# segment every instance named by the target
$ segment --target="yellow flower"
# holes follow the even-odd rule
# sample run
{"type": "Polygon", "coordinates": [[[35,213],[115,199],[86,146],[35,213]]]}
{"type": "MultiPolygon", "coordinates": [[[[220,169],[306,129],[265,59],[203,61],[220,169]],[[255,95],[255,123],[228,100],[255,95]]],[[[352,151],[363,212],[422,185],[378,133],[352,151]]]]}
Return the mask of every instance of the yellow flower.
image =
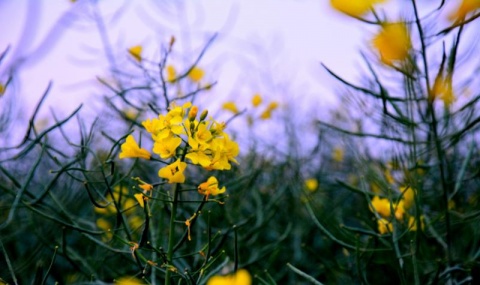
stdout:
{"type": "Polygon", "coordinates": [[[239,269],[236,273],[230,275],[222,276],[219,275],[211,277],[207,282],[207,285],[250,285],[252,284],[252,280],[251,276],[247,270],[243,269],[239,269]]]}
{"type": "Polygon", "coordinates": [[[144,195],[141,193],[136,193],[138,194],[134,194],[134,196],[137,201],[142,208],[144,208],[144,197],[143,199],[144,195]]]}
{"type": "Polygon", "coordinates": [[[158,173],[159,177],[163,178],[168,179],[168,183],[184,183],[185,179],[184,173],[183,173],[187,166],[188,165],[184,162],[180,161],[178,158],[175,162],[160,169],[158,173]]]}
{"type": "Polygon", "coordinates": [[[218,187],[218,181],[214,176],[210,176],[207,181],[202,183],[198,186],[198,192],[203,195],[205,195],[208,200],[209,195],[214,195],[214,196],[225,192],[226,190],[225,186],[221,188],[218,187]]]}
{"type": "Polygon", "coordinates": [[[344,152],[343,148],[339,147],[335,147],[333,150],[332,155],[332,159],[337,162],[342,162],[344,157],[344,152]]]}
{"type": "Polygon", "coordinates": [[[140,280],[134,277],[123,277],[116,279],[114,284],[125,285],[141,285],[145,284],[140,280]]]}
{"type": "Polygon", "coordinates": [[[225,102],[222,106],[223,109],[230,111],[235,114],[239,113],[239,112],[235,103],[230,101],[229,102],[225,102]]]}
{"type": "Polygon", "coordinates": [[[176,76],[177,78],[176,71],[176,70],[174,66],[170,65],[169,64],[166,68],[166,79],[168,82],[172,82],[176,81],[176,76]]]}
{"type": "Polygon", "coordinates": [[[4,85],[1,83],[0,84],[0,96],[4,95],[6,89],[4,85]]]}
{"type": "Polygon", "coordinates": [[[145,149],[139,147],[134,138],[133,135],[130,135],[126,138],[126,142],[121,145],[121,151],[119,155],[120,160],[121,159],[126,158],[137,158],[150,159],[151,155],[149,151],[145,149]]]}
{"type": "MultiPolygon", "coordinates": [[[[377,212],[382,218],[389,218],[391,215],[391,203],[388,199],[384,198],[381,198],[377,196],[373,196],[375,197],[371,200],[371,205],[370,210],[373,211],[377,212]]],[[[397,204],[393,205],[392,204],[395,217],[398,220],[402,220],[405,213],[404,201],[402,200],[397,203],[397,204]]]]}
{"type": "Polygon", "coordinates": [[[142,58],[141,54],[143,49],[141,45],[138,45],[131,47],[128,51],[133,58],[139,62],[141,62],[142,58]]]}
{"type": "MultiPolygon", "coordinates": [[[[417,223],[415,217],[411,216],[409,218],[408,225],[408,229],[411,231],[417,231],[417,223]]],[[[424,217],[422,214],[420,217],[420,222],[421,230],[424,231],[425,225],[424,221],[424,217]]]]}
{"type": "Polygon", "coordinates": [[[403,194],[403,198],[404,204],[403,204],[406,209],[408,209],[414,204],[415,200],[415,191],[409,186],[403,186],[405,187],[401,187],[400,190],[403,194]]]}
{"type": "Polygon", "coordinates": [[[195,82],[199,82],[204,76],[204,71],[201,69],[195,66],[196,67],[193,67],[191,71],[188,73],[188,77],[189,77],[191,81],[195,82]]]}
{"type": "Polygon", "coordinates": [[[253,103],[251,104],[255,107],[259,106],[262,102],[262,96],[261,98],[260,93],[259,95],[258,93],[254,95],[251,102],[253,103]]]}
{"type": "Polygon", "coordinates": [[[403,22],[399,22],[395,23],[387,23],[383,24],[380,32],[376,35],[372,41],[373,46],[375,47],[380,55],[381,60],[386,64],[391,65],[395,61],[402,61],[406,59],[411,48],[411,41],[409,33],[406,24],[403,22]]]}
{"type": "Polygon", "coordinates": [[[457,10],[452,13],[448,17],[450,21],[455,22],[460,22],[465,19],[466,15],[473,12],[478,9],[480,9],[480,0],[463,0],[461,4],[458,6],[457,10]]]}
{"type": "Polygon", "coordinates": [[[159,155],[163,159],[167,159],[172,157],[176,155],[176,150],[181,143],[182,141],[183,140],[179,137],[175,137],[171,136],[164,139],[160,139],[155,141],[153,148],[153,152],[159,155]]]}
{"type": "Polygon", "coordinates": [[[377,220],[378,233],[383,234],[391,233],[393,230],[393,226],[392,222],[391,222],[387,220],[382,218],[382,219],[377,220]]]}
{"type": "Polygon", "coordinates": [[[271,118],[271,112],[279,107],[277,102],[271,102],[267,107],[265,111],[260,115],[260,118],[264,120],[271,118]]]}
{"type": "Polygon", "coordinates": [[[316,191],[318,188],[318,180],[314,178],[310,178],[305,180],[305,185],[306,189],[312,192],[316,191]]]}
{"type": "Polygon", "coordinates": [[[453,90],[452,80],[452,76],[447,76],[445,77],[441,75],[439,75],[435,80],[431,91],[430,98],[432,101],[436,98],[440,99],[444,102],[445,106],[449,107],[455,100],[455,96],[453,90]]]}
{"type": "Polygon", "coordinates": [[[383,0],[331,0],[330,2],[332,7],[337,10],[348,15],[355,17],[360,17],[369,12],[373,9],[373,5],[377,3],[384,2],[383,0]]]}

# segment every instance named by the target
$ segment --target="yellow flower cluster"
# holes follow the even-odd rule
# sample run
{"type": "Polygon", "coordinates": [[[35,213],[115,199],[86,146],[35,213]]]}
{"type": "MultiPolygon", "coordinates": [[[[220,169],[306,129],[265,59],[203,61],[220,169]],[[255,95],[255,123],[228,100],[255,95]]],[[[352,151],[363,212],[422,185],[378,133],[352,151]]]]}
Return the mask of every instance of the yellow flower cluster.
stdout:
{"type": "MultiPolygon", "coordinates": [[[[193,164],[199,165],[207,170],[230,170],[232,162],[237,163],[236,157],[239,153],[239,146],[224,132],[225,124],[207,118],[208,112],[204,111],[197,121],[198,108],[189,102],[181,106],[174,104],[170,105],[169,112],[165,115],[161,114],[156,118],[144,120],[142,124],[148,133],[150,133],[154,143],[152,151],[164,160],[174,160],[159,170],[158,176],[165,179],[170,183],[184,183],[186,179],[184,173],[187,167],[186,158],[193,164]]],[[[139,158],[150,159],[151,155],[147,150],[139,147],[131,134],[121,146],[120,158],[139,158]]],[[[224,188],[215,190],[211,187],[201,186],[198,191],[205,195],[215,195],[224,192],[224,188]]],[[[219,182],[212,183],[212,176],[207,182],[215,185],[219,182]]]]}
{"type": "Polygon", "coordinates": [[[388,65],[392,65],[396,61],[403,61],[408,58],[409,52],[411,49],[411,41],[409,33],[406,24],[403,22],[399,22],[395,23],[383,23],[380,32],[376,35],[372,41],[373,45],[377,50],[383,63],[388,65]]]}
{"type": "MultiPolygon", "coordinates": [[[[391,201],[386,198],[381,198],[375,195],[370,202],[370,210],[378,214],[377,224],[379,233],[384,234],[392,232],[394,228],[393,225],[393,216],[398,222],[403,223],[407,217],[408,221],[408,230],[413,231],[417,231],[416,218],[410,215],[406,212],[413,206],[415,198],[415,191],[410,187],[401,187],[402,198],[396,202],[391,201]]],[[[423,220],[421,217],[422,225],[422,230],[424,226],[423,224],[423,220]]]]}

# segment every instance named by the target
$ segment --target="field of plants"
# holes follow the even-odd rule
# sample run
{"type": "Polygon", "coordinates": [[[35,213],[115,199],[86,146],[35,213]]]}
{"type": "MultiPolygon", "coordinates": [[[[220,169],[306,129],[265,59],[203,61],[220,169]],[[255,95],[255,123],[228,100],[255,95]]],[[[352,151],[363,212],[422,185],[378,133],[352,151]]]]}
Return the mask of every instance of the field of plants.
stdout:
{"type": "MultiPolygon", "coordinates": [[[[31,114],[26,114],[22,124],[14,110],[16,73],[0,73],[0,284],[205,284],[209,285],[298,284],[480,284],[480,76],[480,0],[431,1],[400,1],[396,6],[381,0],[350,1],[331,0],[331,8],[352,24],[373,30],[365,49],[357,54],[363,65],[357,81],[348,80],[332,66],[323,65],[323,69],[336,82],[334,91],[340,104],[324,117],[293,108],[289,96],[268,96],[260,91],[225,100],[210,96],[217,82],[201,61],[216,42],[216,33],[194,55],[184,55],[190,64],[176,64],[172,57],[182,36],[173,35],[156,47],[158,57],[149,58],[142,43],[123,51],[130,67],[97,77],[102,106],[97,116],[86,118],[81,106],[63,117],[53,111],[46,122],[37,117],[52,87],[47,85],[31,114]]],[[[14,44],[0,51],[0,66],[15,49],[14,44]]]]}

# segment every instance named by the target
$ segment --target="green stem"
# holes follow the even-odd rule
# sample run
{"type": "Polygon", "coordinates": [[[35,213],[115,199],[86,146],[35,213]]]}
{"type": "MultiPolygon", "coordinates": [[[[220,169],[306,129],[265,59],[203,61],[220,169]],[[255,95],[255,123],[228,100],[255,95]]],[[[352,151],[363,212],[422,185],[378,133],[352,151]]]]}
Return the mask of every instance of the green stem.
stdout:
{"type": "MultiPolygon", "coordinates": [[[[170,221],[169,228],[168,246],[167,251],[167,260],[169,264],[167,265],[172,265],[172,261],[174,245],[174,239],[175,221],[178,203],[179,183],[176,183],[174,187],[173,199],[172,204],[170,221]]],[[[170,285],[171,283],[171,275],[172,271],[168,268],[167,267],[165,281],[165,285],[170,285]]]]}

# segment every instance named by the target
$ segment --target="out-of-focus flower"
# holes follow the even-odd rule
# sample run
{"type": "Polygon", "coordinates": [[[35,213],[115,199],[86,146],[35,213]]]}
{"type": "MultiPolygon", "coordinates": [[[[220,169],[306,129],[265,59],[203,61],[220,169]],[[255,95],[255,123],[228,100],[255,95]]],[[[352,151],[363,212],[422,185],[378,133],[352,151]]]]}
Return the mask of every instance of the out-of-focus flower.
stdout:
{"type": "Polygon", "coordinates": [[[379,219],[377,221],[378,232],[381,234],[385,234],[389,233],[393,231],[393,226],[392,222],[389,221],[383,218],[379,219]]]}
{"type": "Polygon", "coordinates": [[[310,191],[313,192],[317,190],[318,188],[318,180],[314,178],[310,178],[305,180],[305,188],[310,191]]]}
{"type": "Polygon", "coordinates": [[[271,118],[271,112],[278,108],[279,104],[276,102],[274,101],[270,103],[265,110],[261,113],[260,118],[264,120],[271,118]]]}
{"type": "Polygon", "coordinates": [[[1,82],[0,84],[0,96],[4,95],[5,91],[6,90],[5,85],[4,86],[1,82]]]}
{"type": "Polygon", "coordinates": [[[392,204],[389,200],[385,198],[381,198],[377,196],[373,196],[375,197],[371,200],[371,205],[370,210],[375,212],[379,214],[382,218],[389,218],[391,215],[392,211],[391,207],[393,207],[393,211],[396,218],[399,220],[403,219],[403,216],[405,212],[403,199],[402,200],[395,204],[391,205],[392,204]]]}
{"type": "Polygon", "coordinates": [[[460,22],[464,20],[467,15],[468,14],[474,12],[475,10],[480,9],[480,0],[463,0],[455,11],[451,13],[448,17],[449,20],[453,22],[460,22]]]}
{"type": "Polygon", "coordinates": [[[200,68],[195,66],[195,67],[191,68],[193,69],[188,73],[188,77],[189,77],[191,81],[195,82],[199,82],[204,76],[204,71],[200,68]]]}
{"type": "Polygon", "coordinates": [[[251,101],[253,106],[256,107],[258,107],[262,102],[263,101],[261,96],[258,93],[253,96],[251,101]]]}
{"type": "Polygon", "coordinates": [[[180,161],[178,158],[175,162],[160,169],[158,173],[159,177],[163,178],[168,179],[168,183],[184,183],[185,181],[184,171],[188,165],[184,162],[180,161]]]}
{"type": "Polygon", "coordinates": [[[145,283],[138,279],[134,277],[122,277],[115,280],[115,284],[124,285],[141,285],[145,284],[145,283]]]}
{"type": "Polygon", "coordinates": [[[143,61],[142,60],[142,58],[141,54],[143,49],[141,45],[137,45],[132,47],[128,50],[128,51],[133,58],[139,62],[143,61]]]}
{"type": "Polygon", "coordinates": [[[208,200],[209,195],[213,195],[214,196],[225,192],[226,191],[226,187],[219,188],[217,178],[213,176],[210,176],[207,181],[202,183],[198,186],[198,191],[200,194],[205,195],[208,200]]]}
{"type": "Polygon", "coordinates": [[[385,64],[391,65],[395,61],[402,61],[407,59],[409,52],[411,48],[411,41],[409,33],[406,24],[403,22],[399,22],[395,23],[385,23],[383,24],[380,32],[376,35],[372,41],[373,46],[377,49],[381,59],[385,64]]]}
{"type": "Polygon", "coordinates": [[[344,157],[344,152],[343,148],[339,147],[335,147],[332,152],[332,159],[337,162],[342,162],[344,157]]]}
{"type": "Polygon", "coordinates": [[[250,274],[247,270],[243,269],[239,269],[236,273],[229,275],[223,276],[217,275],[212,277],[207,281],[207,285],[251,285],[252,283],[252,279],[250,274]]]}
{"type": "Polygon", "coordinates": [[[437,98],[438,98],[443,101],[446,107],[448,107],[456,100],[453,90],[452,80],[452,76],[444,76],[440,75],[436,77],[434,84],[431,91],[430,98],[432,101],[437,98]]]}
{"type": "MultiPolygon", "coordinates": [[[[417,225],[417,221],[416,221],[415,217],[411,216],[409,218],[408,225],[408,229],[411,231],[417,231],[418,229],[417,225]]],[[[424,215],[420,216],[420,227],[423,232],[425,228],[424,216],[422,216],[424,215]]]]}
{"type": "Polygon", "coordinates": [[[149,160],[151,156],[150,152],[147,150],[139,147],[134,138],[133,135],[129,135],[126,139],[126,142],[121,145],[121,151],[119,155],[120,160],[121,159],[126,158],[141,158],[149,160]]]}
{"type": "Polygon", "coordinates": [[[401,187],[400,190],[403,194],[403,198],[404,204],[403,204],[406,209],[408,209],[414,204],[415,200],[415,192],[413,188],[409,186],[403,186],[405,187],[401,187]]]}
{"type": "Polygon", "coordinates": [[[227,102],[225,102],[222,106],[222,108],[231,112],[235,114],[238,114],[239,112],[237,107],[235,103],[231,101],[227,102]]]}
{"type": "Polygon", "coordinates": [[[176,71],[175,67],[172,65],[168,65],[166,68],[166,80],[169,82],[174,82],[176,79],[177,74],[176,71]]]}
{"type": "Polygon", "coordinates": [[[337,10],[348,15],[355,17],[360,17],[366,14],[372,10],[374,5],[378,3],[384,2],[384,0],[331,0],[330,2],[332,7],[337,10]]]}

